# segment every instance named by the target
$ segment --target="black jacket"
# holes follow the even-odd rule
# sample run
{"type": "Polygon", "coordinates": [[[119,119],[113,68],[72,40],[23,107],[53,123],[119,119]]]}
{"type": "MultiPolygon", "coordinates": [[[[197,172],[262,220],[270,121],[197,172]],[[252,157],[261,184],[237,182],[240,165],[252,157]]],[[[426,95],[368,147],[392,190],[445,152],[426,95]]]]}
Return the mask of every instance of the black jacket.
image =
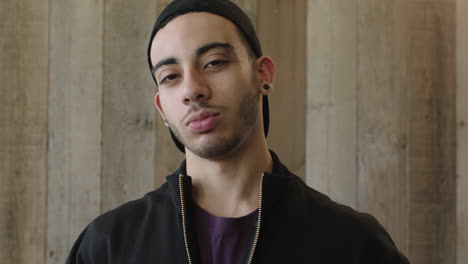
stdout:
{"type": "MultiPolygon", "coordinates": [[[[357,212],[349,207],[335,203],[326,196],[308,187],[301,179],[290,172],[278,159],[273,152],[273,167],[272,174],[265,173],[263,178],[261,216],[258,239],[254,236],[250,245],[250,251],[245,254],[245,264],[253,253],[252,263],[276,263],[367,264],[393,264],[408,263],[405,257],[398,251],[389,235],[372,215],[357,212]]],[[[190,262],[194,264],[199,263],[199,259],[195,236],[191,226],[191,178],[185,175],[185,161],[177,171],[167,177],[167,182],[158,189],[137,200],[125,204],[100,216],[88,225],[76,241],[67,260],[67,264],[98,264],[133,263],[137,264],[178,263],[189,263],[186,242],[190,252],[190,262]],[[185,191],[180,193],[179,186],[185,191]]],[[[258,231],[253,227],[254,235],[258,231]]]]}

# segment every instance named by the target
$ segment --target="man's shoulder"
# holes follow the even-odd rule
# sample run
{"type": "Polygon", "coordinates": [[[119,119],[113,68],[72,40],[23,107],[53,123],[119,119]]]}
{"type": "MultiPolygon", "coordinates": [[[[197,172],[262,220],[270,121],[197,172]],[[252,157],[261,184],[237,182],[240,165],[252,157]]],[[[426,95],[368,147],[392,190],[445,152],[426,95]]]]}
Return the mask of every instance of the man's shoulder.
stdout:
{"type": "Polygon", "coordinates": [[[270,200],[285,204],[289,208],[296,209],[302,212],[307,213],[314,214],[314,218],[318,215],[340,219],[342,221],[349,221],[357,224],[361,223],[366,224],[372,216],[368,214],[360,212],[348,206],[333,200],[327,195],[307,184],[304,179],[291,172],[285,165],[280,162],[278,157],[275,155],[274,159],[276,163],[274,173],[267,178],[267,195],[274,198],[270,200]],[[318,214],[315,212],[321,212],[318,214]]]}
{"type": "Polygon", "coordinates": [[[127,226],[136,227],[144,225],[149,221],[153,221],[159,217],[156,216],[167,214],[168,211],[175,210],[175,207],[168,189],[167,182],[157,189],[146,194],[142,198],[127,202],[113,209],[106,212],[99,216],[90,223],[90,227],[95,231],[103,233],[109,233],[127,227],[127,226]]]}
{"type": "Polygon", "coordinates": [[[305,217],[309,216],[314,218],[314,219],[334,228],[336,226],[346,227],[356,229],[362,231],[372,231],[372,229],[383,229],[375,218],[371,214],[359,211],[345,204],[335,201],[325,194],[309,186],[299,177],[291,173],[292,177],[289,186],[288,195],[287,199],[291,206],[295,205],[301,207],[300,211],[305,214],[305,217]]]}
{"type": "Polygon", "coordinates": [[[174,226],[177,221],[177,215],[172,193],[166,182],[161,187],[154,191],[148,193],[142,197],[136,200],[128,202],[99,216],[90,223],[80,234],[71,250],[67,263],[108,263],[109,258],[116,259],[126,259],[141,258],[151,254],[159,256],[160,251],[156,252],[152,251],[149,254],[146,247],[135,247],[135,245],[156,244],[170,236],[170,233],[174,233],[174,226]]]}
{"type": "MultiPolygon", "coordinates": [[[[285,249],[300,248],[304,245],[315,245],[320,253],[318,257],[330,261],[340,259],[336,263],[355,256],[359,263],[408,263],[406,259],[397,249],[389,234],[373,215],[353,209],[354,208],[332,200],[329,196],[307,185],[302,179],[283,167],[280,172],[270,177],[267,181],[270,190],[266,190],[265,201],[268,207],[265,211],[271,230],[263,231],[271,233],[271,240],[280,241],[289,241],[281,247],[285,249]],[[274,239],[274,236],[280,236],[282,239],[274,239]],[[336,252],[341,252],[337,256],[336,252]]],[[[268,246],[274,247],[274,243],[268,246]]],[[[307,252],[307,246],[303,252],[307,252]]]]}
{"type": "Polygon", "coordinates": [[[329,196],[309,186],[299,177],[289,171],[288,179],[283,186],[286,190],[285,197],[282,208],[288,211],[289,216],[294,216],[294,220],[295,226],[303,232],[313,234],[316,239],[320,240],[322,245],[326,244],[333,245],[347,245],[347,249],[351,252],[368,252],[364,255],[370,259],[378,259],[383,261],[380,263],[408,263],[406,259],[397,249],[393,241],[388,233],[375,217],[368,213],[361,212],[351,207],[332,200],[329,196]],[[394,262],[388,262],[388,260],[394,260],[394,262]]]}

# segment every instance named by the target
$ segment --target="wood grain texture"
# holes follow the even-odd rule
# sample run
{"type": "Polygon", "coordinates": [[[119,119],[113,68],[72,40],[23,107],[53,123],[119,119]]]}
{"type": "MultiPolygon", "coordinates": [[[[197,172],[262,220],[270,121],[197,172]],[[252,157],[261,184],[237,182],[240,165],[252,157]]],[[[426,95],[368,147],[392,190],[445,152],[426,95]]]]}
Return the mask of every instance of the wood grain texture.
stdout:
{"type": "Polygon", "coordinates": [[[410,180],[408,186],[410,192],[409,217],[410,230],[409,235],[409,257],[414,263],[441,264],[456,263],[456,205],[455,146],[455,91],[456,87],[455,70],[455,1],[451,0],[443,1],[419,0],[410,2],[408,8],[408,41],[407,64],[410,105],[409,116],[409,140],[410,144],[409,159],[410,180]]]}
{"type": "Polygon", "coordinates": [[[462,0],[457,0],[456,5],[456,46],[457,88],[456,92],[457,140],[457,167],[456,171],[457,179],[457,225],[458,229],[457,236],[457,264],[463,264],[468,263],[468,172],[468,83],[468,15],[468,1],[462,0]]]}
{"type": "Polygon", "coordinates": [[[307,83],[308,88],[307,92],[306,173],[306,182],[314,188],[330,196],[332,199],[355,208],[357,204],[357,165],[356,160],[357,144],[356,140],[357,122],[357,6],[357,0],[348,1],[332,0],[309,0],[307,29],[308,39],[307,83]]]}
{"type": "Polygon", "coordinates": [[[106,211],[130,200],[136,199],[154,189],[155,151],[155,122],[154,91],[150,88],[154,87],[147,65],[146,50],[150,27],[155,16],[156,6],[155,0],[137,1],[113,0],[104,2],[104,74],[103,78],[102,157],[102,210],[106,211]]]}
{"type": "Polygon", "coordinates": [[[406,19],[405,15],[406,5],[404,0],[390,1],[359,0],[358,33],[359,51],[358,80],[358,171],[358,209],[373,214],[388,231],[398,247],[402,252],[407,253],[407,236],[408,232],[407,215],[408,196],[406,191],[407,177],[407,124],[407,95],[405,61],[406,19]]]}
{"type": "Polygon", "coordinates": [[[101,130],[102,96],[102,53],[103,25],[102,21],[103,1],[88,0],[84,1],[66,1],[50,0],[50,72],[49,97],[48,164],[47,249],[48,263],[64,263],[69,251],[79,234],[89,222],[100,214],[101,198],[101,130]]]}
{"type": "Polygon", "coordinates": [[[307,0],[284,1],[278,0],[258,0],[257,29],[264,55],[272,57],[276,65],[276,78],[272,92],[269,96],[270,114],[270,128],[268,138],[269,147],[277,153],[284,164],[293,172],[304,179],[305,171],[305,136],[306,84],[306,41],[307,37],[306,30],[307,0]]]}
{"type": "Polygon", "coordinates": [[[9,0],[0,2],[0,57],[2,61],[0,65],[0,181],[0,263],[28,264],[32,262],[40,264],[45,263],[46,215],[46,181],[47,121],[48,28],[48,0],[34,1],[30,0],[14,1],[9,0]]]}

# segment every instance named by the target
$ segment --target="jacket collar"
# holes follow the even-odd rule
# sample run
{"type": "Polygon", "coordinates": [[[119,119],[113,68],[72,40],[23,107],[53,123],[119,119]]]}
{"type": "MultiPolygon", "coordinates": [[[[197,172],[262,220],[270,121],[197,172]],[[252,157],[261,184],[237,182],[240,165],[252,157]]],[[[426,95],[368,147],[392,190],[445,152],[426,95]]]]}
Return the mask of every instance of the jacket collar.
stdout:
{"type": "MultiPolygon", "coordinates": [[[[263,181],[263,201],[262,208],[267,208],[276,202],[282,195],[287,186],[286,184],[292,173],[280,161],[277,155],[271,150],[270,151],[273,163],[271,175],[265,171],[263,181]]],[[[181,208],[180,200],[179,181],[179,176],[183,174],[182,181],[184,188],[184,194],[186,201],[192,198],[192,194],[191,190],[192,186],[192,178],[186,174],[186,161],[184,159],[178,169],[173,173],[166,177],[172,198],[179,212],[181,208]]]]}

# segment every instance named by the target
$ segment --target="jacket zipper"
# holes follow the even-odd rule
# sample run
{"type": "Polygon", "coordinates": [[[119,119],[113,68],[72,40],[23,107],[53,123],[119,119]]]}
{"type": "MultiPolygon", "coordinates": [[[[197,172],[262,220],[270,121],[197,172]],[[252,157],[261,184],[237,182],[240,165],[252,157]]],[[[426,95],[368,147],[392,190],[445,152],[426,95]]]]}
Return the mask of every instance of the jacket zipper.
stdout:
{"type": "MultiPolygon", "coordinates": [[[[185,205],[183,179],[184,175],[179,173],[179,187],[180,197],[182,216],[182,220],[183,232],[185,247],[189,264],[192,264],[191,259],[188,242],[187,236],[186,219],[185,205]]],[[[251,264],[252,262],[255,250],[258,243],[259,236],[262,216],[262,208],[263,178],[264,174],[262,173],[260,181],[259,199],[259,203],[258,216],[254,240],[252,245],[252,249],[248,259],[248,264],[251,264]]]]}
{"type": "Polygon", "coordinates": [[[248,264],[251,264],[253,259],[254,253],[258,242],[260,230],[262,215],[262,200],[263,194],[262,196],[263,190],[263,180],[264,174],[262,173],[260,181],[259,200],[258,218],[257,223],[254,241],[253,242],[251,253],[248,259],[248,264]]]}
{"type": "Polygon", "coordinates": [[[180,198],[182,215],[182,219],[183,233],[186,251],[188,259],[189,264],[193,263],[191,261],[191,260],[188,243],[187,236],[186,220],[185,205],[184,195],[183,180],[184,175],[180,173],[179,178],[179,182],[180,198]]]}

